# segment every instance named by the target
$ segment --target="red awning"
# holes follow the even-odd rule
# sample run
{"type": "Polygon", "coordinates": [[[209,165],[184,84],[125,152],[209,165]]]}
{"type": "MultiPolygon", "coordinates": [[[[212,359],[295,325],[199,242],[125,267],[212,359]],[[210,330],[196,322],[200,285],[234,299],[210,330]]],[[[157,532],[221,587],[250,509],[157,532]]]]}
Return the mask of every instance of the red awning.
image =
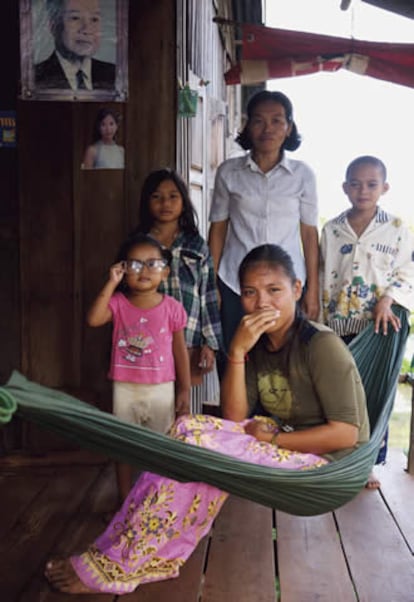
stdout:
{"type": "Polygon", "coordinates": [[[313,73],[320,71],[335,71],[342,68],[361,74],[414,88],[414,44],[377,42],[371,42],[271,28],[255,25],[244,24],[242,28],[243,32],[242,60],[225,74],[226,84],[253,84],[275,78],[288,77],[313,73]]]}

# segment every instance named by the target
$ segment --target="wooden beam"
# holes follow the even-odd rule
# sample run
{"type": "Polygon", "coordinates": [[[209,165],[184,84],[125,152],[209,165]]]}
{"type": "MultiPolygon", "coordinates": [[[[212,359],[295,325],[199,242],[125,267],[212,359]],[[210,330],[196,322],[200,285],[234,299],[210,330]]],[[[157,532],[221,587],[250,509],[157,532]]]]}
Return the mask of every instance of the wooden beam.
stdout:
{"type": "Polygon", "coordinates": [[[411,412],[410,431],[409,448],[408,455],[407,472],[412,475],[414,475],[414,375],[410,375],[407,379],[407,382],[411,385],[412,389],[412,407],[411,412]]]}
{"type": "Polygon", "coordinates": [[[414,5],[412,0],[392,0],[392,2],[389,0],[361,0],[364,2],[379,8],[396,13],[409,18],[414,18],[414,5]]]}
{"type": "Polygon", "coordinates": [[[399,376],[399,383],[403,383],[410,384],[412,388],[412,404],[410,425],[409,446],[407,466],[407,472],[412,475],[414,475],[414,374],[410,373],[406,373],[399,376]]]}

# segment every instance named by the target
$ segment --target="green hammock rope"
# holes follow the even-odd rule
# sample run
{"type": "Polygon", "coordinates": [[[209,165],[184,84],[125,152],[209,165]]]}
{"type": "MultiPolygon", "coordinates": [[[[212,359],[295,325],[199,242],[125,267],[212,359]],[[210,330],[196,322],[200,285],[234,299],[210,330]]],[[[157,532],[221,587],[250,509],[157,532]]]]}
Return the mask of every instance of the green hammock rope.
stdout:
{"type": "Polygon", "coordinates": [[[372,431],[370,441],[346,457],[319,468],[303,472],[265,467],[241,461],[200,447],[192,446],[119,419],[71,396],[29,381],[15,370],[5,386],[0,388],[0,422],[8,423],[13,413],[70,439],[81,446],[97,451],[117,460],[181,481],[203,481],[231,493],[289,513],[303,516],[320,514],[336,509],[354,497],[364,486],[374,463],[387,426],[392,407],[409,327],[407,312],[400,310],[402,326],[398,333],[391,332],[386,336],[374,334],[372,323],[352,341],[350,348],[356,360],[366,391],[372,431]]]}

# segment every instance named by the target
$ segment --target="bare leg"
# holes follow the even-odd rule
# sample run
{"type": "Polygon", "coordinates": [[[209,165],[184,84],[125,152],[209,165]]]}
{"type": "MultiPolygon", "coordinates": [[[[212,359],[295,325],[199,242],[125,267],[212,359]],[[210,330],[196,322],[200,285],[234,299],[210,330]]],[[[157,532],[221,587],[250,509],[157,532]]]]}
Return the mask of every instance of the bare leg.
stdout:
{"type": "Polygon", "coordinates": [[[118,463],[116,466],[116,471],[118,488],[119,498],[120,503],[123,503],[128,495],[132,487],[132,467],[127,464],[118,463]]]}
{"type": "Polygon", "coordinates": [[[371,471],[366,484],[365,486],[367,489],[371,489],[375,490],[380,488],[381,484],[380,482],[373,471],[371,471]]]}
{"type": "Polygon", "coordinates": [[[74,569],[69,559],[64,559],[60,560],[56,559],[52,559],[47,562],[45,572],[45,576],[54,589],[71,594],[81,594],[96,593],[97,590],[90,589],[82,583],[74,569]]]}

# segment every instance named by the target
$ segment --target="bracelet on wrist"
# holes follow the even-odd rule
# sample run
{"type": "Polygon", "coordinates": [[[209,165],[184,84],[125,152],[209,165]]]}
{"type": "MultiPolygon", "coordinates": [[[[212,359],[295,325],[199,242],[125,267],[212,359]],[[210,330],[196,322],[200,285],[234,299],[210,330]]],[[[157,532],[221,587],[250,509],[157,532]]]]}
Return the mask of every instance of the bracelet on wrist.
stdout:
{"type": "Polygon", "coordinates": [[[241,364],[245,364],[245,363],[248,359],[248,355],[245,355],[243,360],[236,360],[232,358],[227,353],[226,355],[227,359],[230,364],[235,364],[233,365],[241,364]]]}
{"type": "Polygon", "coordinates": [[[279,430],[277,430],[272,436],[270,442],[270,444],[277,446],[277,442],[276,440],[279,434],[279,430]]]}

